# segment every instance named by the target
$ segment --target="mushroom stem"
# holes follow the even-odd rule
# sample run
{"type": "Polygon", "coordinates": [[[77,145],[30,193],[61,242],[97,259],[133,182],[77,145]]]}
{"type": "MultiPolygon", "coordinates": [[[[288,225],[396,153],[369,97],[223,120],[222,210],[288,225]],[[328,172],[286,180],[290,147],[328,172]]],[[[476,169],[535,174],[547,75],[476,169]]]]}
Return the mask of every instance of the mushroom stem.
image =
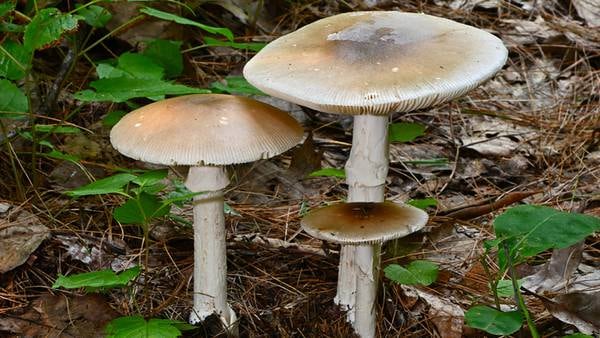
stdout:
{"type": "Polygon", "coordinates": [[[223,208],[224,206],[223,189],[230,183],[223,166],[192,166],[189,171],[185,185],[191,192],[204,192],[195,196],[193,209],[194,219],[194,267],[193,284],[194,288],[193,301],[193,309],[189,319],[190,323],[195,324],[205,320],[209,316],[216,312],[228,329],[236,320],[235,314],[227,303],[227,287],[226,280],[227,276],[226,257],[226,234],[223,208]]]}
{"type": "Polygon", "coordinates": [[[379,266],[380,245],[367,245],[356,245],[355,252],[355,259],[358,271],[356,286],[355,321],[353,325],[357,334],[361,337],[375,337],[375,331],[376,315],[375,306],[377,291],[377,273],[379,266]]]}
{"type": "MultiPolygon", "coordinates": [[[[353,141],[350,155],[345,168],[348,187],[348,202],[384,202],[384,195],[385,181],[388,171],[388,116],[362,115],[356,115],[354,119],[353,141]]],[[[340,252],[340,261],[337,294],[335,300],[342,308],[348,309],[348,320],[355,328],[361,337],[372,337],[374,333],[374,304],[376,299],[377,273],[373,272],[378,268],[378,257],[380,250],[379,245],[354,247],[345,245],[340,252]],[[370,328],[362,328],[367,322],[372,322],[370,328]]]]}

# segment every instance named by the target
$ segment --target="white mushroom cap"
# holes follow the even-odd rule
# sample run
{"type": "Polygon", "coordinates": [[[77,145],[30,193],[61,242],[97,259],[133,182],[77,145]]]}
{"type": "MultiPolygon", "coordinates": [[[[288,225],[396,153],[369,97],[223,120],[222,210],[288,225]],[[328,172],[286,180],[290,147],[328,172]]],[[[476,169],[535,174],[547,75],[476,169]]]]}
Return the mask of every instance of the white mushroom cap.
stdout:
{"type": "Polygon", "coordinates": [[[324,112],[358,115],[359,114],[384,115],[395,112],[405,112],[434,105],[459,96],[474,88],[497,72],[506,63],[507,51],[500,39],[482,30],[450,20],[423,14],[387,11],[389,12],[356,12],[341,14],[319,20],[271,42],[246,64],[243,74],[249,82],[268,94],[324,112]]]}
{"type": "Polygon", "coordinates": [[[360,202],[342,203],[325,207],[312,211],[301,220],[301,225],[304,231],[316,238],[327,241],[343,244],[354,244],[379,243],[406,236],[423,228],[428,220],[428,215],[420,209],[408,205],[389,202],[378,203],[360,202]]]}
{"type": "Polygon", "coordinates": [[[249,162],[272,157],[281,153],[296,145],[303,137],[303,130],[299,123],[285,112],[266,104],[244,97],[216,94],[197,94],[177,97],[153,103],[131,112],[121,119],[111,130],[110,139],[113,146],[121,153],[129,157],[151,163],[173,165],[224,165],[249,162]]]}

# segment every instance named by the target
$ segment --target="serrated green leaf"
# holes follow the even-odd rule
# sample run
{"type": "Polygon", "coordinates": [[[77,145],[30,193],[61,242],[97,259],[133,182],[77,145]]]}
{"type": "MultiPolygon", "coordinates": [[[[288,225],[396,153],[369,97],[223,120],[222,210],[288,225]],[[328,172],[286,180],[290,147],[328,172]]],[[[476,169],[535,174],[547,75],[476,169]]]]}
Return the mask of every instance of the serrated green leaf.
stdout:
{"type": "Polygon", "coordinates": [[[427,209],[428,207],[432,207],[437,206],[437,200],[434,198],[426,198],[422,199],[412,199],[406,202],[406,204],[416,207],[423,210],[427,209]]]}
{"type": "Polygon", "coordinates": [[[343,169],[331,168],[324,168],[317,170],[309,174],[309,177],[331,177],[344,178],[346,177],[345,172],[343,169]]]}
{"type": "Polygon", "coordinates": [[[14,10],[16,2],[14,1],[5,1],[7,2],[0,3],[0,18],[1,18],[5,16],[10,12],[13,10],[14,10]]]}
{"type": "Polygon", "coordinates": [[[117,68],[125,73],[126,77],[138,79],[146,79],[157,80],[162,79],[164,75],[164,71],[163,67],[154,62],[150,57],[140,54],[127,52],[118,57],[118,61],[117,68]]]}
{"type": "Polygon", "coordinates": [[[10,118],[14,119],[25,118],[29,109],[27,97],[21,91],[17,86],[8,80],[4,79],[0,79],[0,117],[5,118],[10,118]],[[10,114],[12,113],[21,113],[19,114],[10,114]]]}
{"type": "Polygon", "coordinates": [[[204,42],[205,46],[212,47],[232,47],[230,48],[249,50],[257,52],[266,46],[266,43],[250,42],[245,42],[223,41],[219,40],[209,37],[204,37],[204,42]]]}
{"type": "Polygon", "coordinates": [[[409,142],[413,140],[419,136],[423,136],[426,127],[420,124],[416,123],[394,123],[389,126],[389,142],[409,142]]]}
{"type": "Polygon", "coordinates": [[[157,196],[142,192],[135,197],[129,200],[122,205],[114,209],[113,216],[117,221],[123,224],[148,224],[151,219],[167,215],[170,211],[170,206],[166,205],[159,200],[157,196]]]}
{"type": "MultiPolygon", "coordinates": [[[[514,265],[526,258],[534,256],[546,250],[565,248],[582,240],[596,231],[600,231],[600,219],[595,217],[582,214],[563,212],[547,207],[531,205],[521,205],[507,210],[494,220],[494,229],[496,235],[508,248],[514,265]]],[[[507,266],[507,258],[503,250],[499,250],[498,255],[500,265],[502,269],[507,266]]]]}
{"type": "Polygon", "coordinates": [[[67,195],[73,197],[78,197],[91,195],[95,195],[115,193],[123,193],[123,187],[133,180],[137,178],[135,175],[126,173],[120,173],[96,181],[89,184],[66,192],[67,195]]]}
{"type": "Polygon", "coordinates": [[[93,288],[108,288],[121,287],[126,285],[140,274],[140,268],[137,266],[126,270],[118,274],[109,269],[65,276],[59,274],[59,276],[51,288],[56,289],[60,287],[70,289],[86,287],[93,288]]]}
{"type": "Polygon", "coordinates": [[[32,56],[32,52],[28,51],[24,46],[11,40],[7,40],[2,43],[0,50],[0,77],[5,77],[11,80],[17,80],[22,79],[25,75],[27,70],[30,68],[32,56]]]}
{"type": "Polygon", "coordinates": [[[75,8],[78,8],[77,13],[81,15],[84,19],[87,24],[93,27],[97,28],[101,28],[105,26],[112,18],[112,14],[106,9],[100,6],[94,5],[88,6],[80,9],[81,5],[77,4],[75,8]]]}
{"type": "Polygon", "coordinates": [[[165,72],[165,76],[169,78],[181,75],[183,68],[183,58],[180,50],[182,42],[169,40],[156,39],[149,42],[143,54],[148,57],[154,62],[162,67],[165,72]]]}
{"type": "Polygon", "coordinates": [[[154,80],[150,81],[143,79],[134,79],[121,77],[119,78],[112,78],[96,80],[89,85],[97,90],[95,91],[89,90],[85,90],[75,93],[74,97],[81,101],[100,101],[123,102],[132,98],[149,97],[164,95],[174,95],[195,94],[210,93],[210,90],[189,87],[160,80],[154,80]]]}
{"type": "Polygon", "coordinates": [[[227,38],[228,40],[233,41],[233,33],[228,28],[216,27],[206,25],[169,13],[165,12],[149,7],[145,7],[140,10],[140,12],[163,20],[175,22],[179,24],[192,26],[197,27],[206,31],[210,33],[217,34],[221,35],[227,38]]]}
{"type": "Polygon", "coordinates": [[[108,127],[112,127],[118,123],[122,117],[123,117],[128,113],[124,111],[116,110],[118,111],[112,111],[107,114],[106,115],[102,120],[102,122],[103,126],[108,127]]]}
{"type": "Polygon", "coordinates": [[[62,14],[57,8],[51,7],[47,8],[41,9],[27,26],[24,35],[24,47],[31,51],[44,47],[60,39],[65,32],[76,29],[78,24],[78,17],[68,14],[62,14]]]}
{"type": "Polygon", "coordinates": [[[228,76],[221,81],[212,82],[209,88],[214,89],[213,92],[236,94],[264,95],[264,93],[250,84],[243,76],[228,76]]]}
{"type": "Polygon", "coordinates": [[[160,169],[154,170],[144,172],[131,182],[143,187],[154,185],[158,183],[167,177],[168,173],[168,169],[160,169]]]}
{"type": "Polygon", "coordinates": [[[438,272],[438,266],[432,262],[420,260],[416,260],[411,262],[406,268],[396,264],[389,264],[384,270],[386,277],[399,284],[414,285],[424,285],[426,286],[431,284],[437,280],[438,272]]]}
{"type": "Polygon", "coordinates": [[[96,66],[96,72],[97,74],[99,79],[112,78],[126,77],[130,77],[129,75],[125,73],[126,72],[112,65],[104,63],[101,63],[96,66]]]}
{"type": "Polygon", "coordinates": [[[33,126],[33,130],[40,133],[44,133],[65,134],[77,134],[82,132],[79,128],[73,126],[57,125],[47,125],[37,124],[33,126]]]}
{"type": "Polygon", "coordinates": [[[120,317],[113,320],[106,326],[105,333],[107,334],[107,338],[171,338],[180,337],[182,333],[181,331],[193,330],[195,327],[184,322],[165,319],[151,319],[147,321],[142,316],[131,316],[127,317],[120,317]]]}
{"type": "Polygon", "coordinates": [[[523,317],[520,311],[515,311],[503,312],[487,306],[476,306],[469,309],[465,314],[465,321],[469,327],[482,330],[491,334],[498,335],[508,335],[515,332],[521,328],[523,321],[523,317]]]}

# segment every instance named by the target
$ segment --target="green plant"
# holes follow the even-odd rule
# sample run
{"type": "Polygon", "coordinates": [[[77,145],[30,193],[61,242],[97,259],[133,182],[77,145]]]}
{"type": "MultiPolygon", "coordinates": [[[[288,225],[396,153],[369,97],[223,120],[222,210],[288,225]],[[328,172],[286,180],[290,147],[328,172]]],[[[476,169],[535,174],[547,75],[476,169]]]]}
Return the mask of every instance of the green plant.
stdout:
{"type": "Polygon", "coordinates": [[[53,290],[61,287],[67,289],[86,288],[86,291],[90,292],[100,290],[104,290],[117,287],[123,287],[133,280],[140,274],[140,267],[134,267],[117,274],[110,269],[77,274],[67,276],[59,275],[52,286],[53,290]]]}
{"type": "Polygon", "coordinates": [[[180,337],[183,331],[193,330],[195,327],[184,322],[165,319],[152,319],[146,320],[140,316],[130,316],[126,317],[120,317],[113,320],[106,326],[105,332],[108,338],[143,338],[158,337],[163,338],[180,337]]]}
{"type": "Polygon", "coordinates": [[[414,285],[422,285],[427,286],[433,283],[437,280],[438,272],[438,265],[432,262],[421,260],[417,260],[411,262],[408,266],[404,267],[396,264],[389,264],[384,270],[385,276],[394,282],[399,284],[414,285]]]}
{"type": "Polygon", "coordinates": [[[494,220],[494,228],[496,239],[485,242],[486,252],[488,256],[493,250],[497,253],[499,270],[489,283],[495,300],[495,307],[480,305],[470,308],[465,315],[466,323],[471,327],[483,330],[491,334],[508,335],[513,333],[520,329],[524,319],[533,337],[540,337],[526,306],[514,267],[546,250],[565,248],[578,242],[596,231],[600,230],[600,219],[591,216],[575,213],[562,212],[548,207],[532,205],[523,205],[508,209],[494,220]],[[518,309],[510,311],[500,311],[500,297],[513,296],[518,309]],[[510,280],[500,280],[508,274],[510,280]]]}

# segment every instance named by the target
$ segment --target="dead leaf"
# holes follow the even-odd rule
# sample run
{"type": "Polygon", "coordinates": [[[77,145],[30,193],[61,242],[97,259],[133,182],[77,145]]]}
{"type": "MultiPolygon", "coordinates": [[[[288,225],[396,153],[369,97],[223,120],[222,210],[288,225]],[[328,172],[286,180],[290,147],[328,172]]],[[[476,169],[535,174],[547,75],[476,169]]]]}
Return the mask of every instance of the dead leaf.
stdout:
{"type": "Polygon", "coordinates": [[[586,22],[587,26],[592,27],[600,27],[600,3],[596,0],[572,0],[571,3],[575,8],[579,16],[583,18],[586,22]]]}
{"type": "Polygon", "coordinates": [[[298,174],[299,177],[305,177],[312,172],[320,168],[323,155],[323,151],[316,148],[311,132],[309,132],[305,140],[300,147],[297,147],[292,150],[292,156],[289,169],[298,174]]]}
{"type": "Polygon", "coordinates": [[[451,302],[436,295],[418,288],[406,285],[402,285],[401,288],[407,294],[412,294],[416,293],[420,299],[424,301],[428,306],[428,311],[427,315],[429,320],[434,324],[440,337],[445,338],[461,338],[463,333],[464,312],[461,307],[451,302]]]}
{"type": "Polygon", "coordinates": [[[69,297],[62,295],[44,295],[33,301],[24,313],[9,315],[0,318],[0,331],[7,331],[21,336],[32,337],[78,337],[82,338],[93,337],[103,337],[104,326],[111,320],[117,317],[118,313],[112,309],[100,295],[90,295],[69,297]]]}
{"type": "Polygon", "coordinates": [[[584,242],[579,242],[569,247],[561,249],[554,250],[550,259],[536,274],[523,278],[522,286],[534,292],[538,292],[551,291],[555,292],[566,287],[570,280],[572,275],[581,261],[584,246],[584,242]]]}
{"type": "Polygon", "coordinates": [[[4,273],[13,269],[23,264],[49,234],[49,229],[33,214],[23,209],[15,208],[11,212],[0,217],[0,273],[4,273]]]}
{"type": "Polygon", "coordinates": [[[576,326],[579,331],[586,334],[596,334],[600,332],[600,292],[592,293],[575,292],[560,295],[556,297],[551,301],[546,299],[542,299],[545,307],[554,317],[566,323],[576,326]]]}

